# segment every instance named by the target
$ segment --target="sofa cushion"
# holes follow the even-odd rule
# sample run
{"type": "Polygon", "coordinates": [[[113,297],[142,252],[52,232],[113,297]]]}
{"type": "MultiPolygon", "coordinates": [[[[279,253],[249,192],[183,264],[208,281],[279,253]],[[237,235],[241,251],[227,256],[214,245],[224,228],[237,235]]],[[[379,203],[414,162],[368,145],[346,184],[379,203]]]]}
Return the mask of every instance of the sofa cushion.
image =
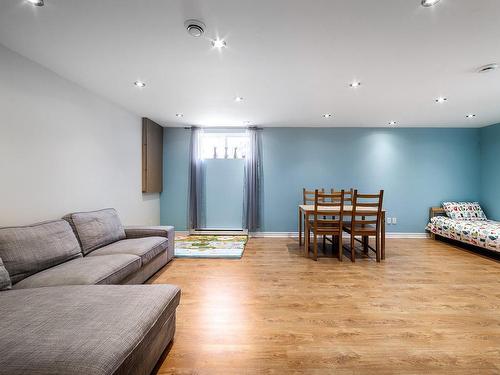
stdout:
{"type": "Polygon", "coordinates": [[[118,254],[116,255],[108,255],[100,257],[87,257],[75,259],[43,271],[29,277],[14,285],[12,289],[36,288],[40,287],[66,285],[82,285],[105,284],[118,284],[125,278],[138,270],[141,266],[141,262],[138,256],[126,254],[118,254]]]}
{"type": "Polygon", "coordinates": [[[150,237],[164,237],[168,238],[168,249],[167,247],[168,261],[174,257],[175,249],[175,230],[173,226],[135,226],[133,227],[125,227],[125,233],[127,239],[135,238],[150,237]]]}
{"type": "Polygon", "coordinates": [[[31,275],[75,258],[82,257],[80,246],[69,224],[63,220],[57,220],[19,227],[14,227],[0,228],[0,255],[13,283],[14,284],[31,275]]]}
{"type": "Polygon", "coordinates": [[[11,289],[11,282],[10,277],[8,272],[4,266],[2,259],[0,257],[0,291],[5,290],[11,289]]]}
{"type": "Polygon", "coordinates": [[[85,255],[96,249],[125,238],[125,232],[119,217],[115,209],[109,208],[101,210],[89,212],[81,212],[69,214],[64,217],[71,225],[75,231],[81,244],[83,252],[85,255]]]}
{"type": "Polygon", "coordinates": [[[179,303],[180,291],[175,285],[165,285],[98,286],[66,286],[36,289],[12,290],[0,293],[0,374],[58,374],[89,375],[127,374],[149,374],[173,335],[175,328],[175,310],[179,303]],[[155,355],[150,355],[154,349],[155,355]]]}
{"type": "Polygon", "coordinates": [[[162,252],[166,251],[168,246],[168,239],[161,237],[146,237],[144,238],[127,239],[118,241],[98,249],[89,254],[88,257],[95,256],[118,254],[130,254],[138,256],[141,258],[142,265],[149,263],[153,258],[162,252]]]}

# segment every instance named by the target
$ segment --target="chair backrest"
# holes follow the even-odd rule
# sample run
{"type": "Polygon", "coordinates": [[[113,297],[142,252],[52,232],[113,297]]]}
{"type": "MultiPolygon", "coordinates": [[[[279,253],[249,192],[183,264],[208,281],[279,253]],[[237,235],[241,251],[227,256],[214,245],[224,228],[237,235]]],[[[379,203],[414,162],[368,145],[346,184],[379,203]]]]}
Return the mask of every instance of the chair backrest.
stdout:
{"type": "Polygon", "coordinates": [[[354,190],[355,189],[351,188],[348,190],[344,190],[344,203],[348,205],[352,205],[354,190]]]}
{"type": "MultiPolygon", "coordinates": [[[[348,189],[350,190],[345,190],[344,188],[344,204],[348,205],[352,205],[353,196],[354,190],[353,188],[348,189]]],[[[331,192],[334,192],[334,189],[331,189],[331,192]]]]}
{"type": "Polygon", "coordinates": [[[320,192],[324,193],[324,189],[308,190],[305,188],[303,188],[303,204],[305,205],[310,204],[314,204],[315,200],[315,192],[316,190],[320,192]]]}
{"type": "Polygon", "coordinates": [[[315,197],[313,217],[314,225],[316,227],[320,224],[336,224],[341,225],[343,220],[344,206],[344,189],[339,192],[335,192],[332,190],[329,194],[315,189],[315,197]],[[328,211],[320,210],[325,207],[328,211]]]}
{"type": "Polygon", "coordinates": [[[303,203],[304,205],[309,204],[314,202],[314,190],[308,190],[305,188],[303,188],[303,203]]]}
{"type": "Polygon", "coordinates": [[[370,224],[378,226],[380,223],[383,201],[384,190],[380,190],[378,194],[359,194],[357,190],[354,190],[353,194],[352,203],[352,225],[359,224],[370,224]]]}

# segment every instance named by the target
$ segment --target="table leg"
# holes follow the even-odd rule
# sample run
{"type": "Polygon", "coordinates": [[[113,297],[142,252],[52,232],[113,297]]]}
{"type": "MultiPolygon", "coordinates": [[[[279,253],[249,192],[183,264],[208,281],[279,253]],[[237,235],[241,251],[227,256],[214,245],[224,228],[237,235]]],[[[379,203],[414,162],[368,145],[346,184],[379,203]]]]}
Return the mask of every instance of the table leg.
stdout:
{"type": "Polygon", "coordinates": [[[302,213],[300,207],[298,210],[298,226],[299,246],[303,245],[302,244],[302,213]]]}
{"type": "Polygon", "coordinates": [[[386,221],[385,212],[382,212],[381,234],[381,259],[384,260],[385,258],[385,225],[386,221]]]}

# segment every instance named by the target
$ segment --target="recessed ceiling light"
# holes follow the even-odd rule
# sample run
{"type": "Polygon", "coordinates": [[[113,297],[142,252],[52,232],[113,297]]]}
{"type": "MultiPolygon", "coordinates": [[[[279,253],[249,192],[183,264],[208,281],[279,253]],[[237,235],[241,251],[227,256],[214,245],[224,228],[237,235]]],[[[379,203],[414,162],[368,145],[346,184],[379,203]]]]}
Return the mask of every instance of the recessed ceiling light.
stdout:
{"type": "Polygon", "coordinates": [[[212,40],[212,44],[214,48],[221,49],[226,47],[226,42],[224,40],[220,39],[214,39],[216,40],[212,40]]]}
{"type": "Polygon", "coordinates": [[[359,87],[361,84],[361,82],[357,81],[352,81],[354,82],[350,83],[350,87],[355,88],[359,87]]]}
{"type": "Polygon", "coordinates": [[[497,69],[499,65],[497,63],[493,63],[493,64],[484,65],[478,69],[478,73],[485,73],[493,71],[497,69]]]}
{"type": "Polygon", "coordinates": [[[439,103],[443,103],[447,101],[447,98],[445,97],[439,97],[435,99],[435,102],[439,103]]]}
{"type": "Polygon", "coordinates": [[[435,5],[441,0],[422,0],[421,5],[424,7],[430,7],[435,5]]]}
{"type": "Polygon", "coordinates": [[[181,118],[184,116],[182,113],[176,113],[176,117],[181,118]]]}
{"type": "Polygon", "coordinates": [[[35,6],[44,6],[44,0],[28,0],[28,2],[35,6]]]}
{"type": "Polygon", "coordinates": [[[389,124],[390,126],[394,126],[398,123],[395,121],[390,121],[389,124]]]}
{"type": "Polygon", "coordinates": [[[476,115],[474,114],[468,114],[467,113],[466,118],[470,119],[476,117],[476,115]]]}
{"type": "Polygon", "coordinates": [[[325,118],[329,118],[333,116],[331,113],[325,113],[327,114],[323,114],[322,117],[325,118]]]}
{"type": "Polygon", "coordinates": [[[241,102],[245,99],[243,97],[237,96],[236,98],[235,96],[235,101],[237,102],[241,102]]]}
{"type": "Polygon", "coordinates": [[[146,86],[146,84],[142,81],[138,81],[140,80],[136,81],[135,80],[134,85],[137,87],[142,88],[146,86]]]}

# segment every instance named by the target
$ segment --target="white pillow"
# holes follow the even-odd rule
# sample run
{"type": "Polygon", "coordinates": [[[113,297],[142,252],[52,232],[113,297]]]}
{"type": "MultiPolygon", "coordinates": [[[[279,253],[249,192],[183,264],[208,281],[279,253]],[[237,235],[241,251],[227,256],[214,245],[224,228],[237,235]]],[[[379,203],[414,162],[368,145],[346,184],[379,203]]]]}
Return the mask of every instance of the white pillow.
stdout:
{"type": "Polygon", "coordinates": [[[443,207],[448,217],[452,219],[460,220],[475,221],[483,221],[487,220],[487,218],[478,202],[443,202],[443,207]]]}

